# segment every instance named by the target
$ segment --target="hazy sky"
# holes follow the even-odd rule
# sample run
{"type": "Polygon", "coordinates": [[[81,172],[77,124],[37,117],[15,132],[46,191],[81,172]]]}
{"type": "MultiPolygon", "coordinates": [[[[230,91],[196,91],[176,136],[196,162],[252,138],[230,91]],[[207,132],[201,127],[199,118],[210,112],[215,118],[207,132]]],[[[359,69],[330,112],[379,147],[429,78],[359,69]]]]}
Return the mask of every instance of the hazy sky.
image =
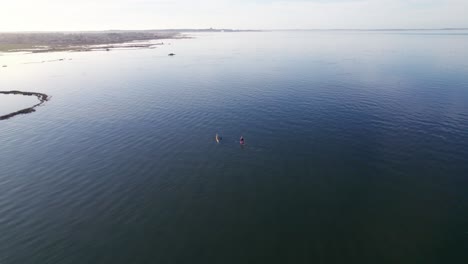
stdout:
{"type": "Polygon", "coordinates": [[[35,30],[93,30],[116,29],[151,29],[174,28],[209,28],[268,29],[344,28],[429,28],[452,27],[468,27],[468,0],[294,0],[290,1],[280,0],[151,0],[0,0],[0,31],[35,30]]]}

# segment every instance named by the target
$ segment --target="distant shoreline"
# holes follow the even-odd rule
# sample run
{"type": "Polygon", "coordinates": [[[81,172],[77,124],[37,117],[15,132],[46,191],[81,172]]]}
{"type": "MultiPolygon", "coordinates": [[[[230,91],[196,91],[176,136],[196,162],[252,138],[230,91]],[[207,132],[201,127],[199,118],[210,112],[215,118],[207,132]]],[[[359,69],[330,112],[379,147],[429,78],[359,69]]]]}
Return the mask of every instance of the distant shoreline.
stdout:
{"type": "Polygon", "coordinates": [[[116,48],[150,48],[162,43],[135,43],[140,42],[156,40],[190,38],[183,33],[221,32],[259,32],[254,30],[213,29],[167,29],[165,30],[119,30],[97,31],[73,31],[53,32],[45,31],[41,32],[37,31],[23,32],[0,32],[0,53],[17,52],[24,52],[39,53],[65,51],[81,51],[108,50],[116,48]]]}
{"type": "Polygon", "coordinates": [[[426,32],[435,31],[445,31],[449,32],[458,31],[468,31],[468,28],[450,28],[428,29],[326,29],[286,29],[252,30],[217,29],[209,28],[211,29],[174,29],[152,30],[118,30],[96,31],[66,31],[58,32],[48,31],[0,32],[0,53],[21,52],[39,53],[67,51],[79,51],[110,50],[116,48],[150,48],[164,43],[136,43],[139,42],[146,42],[154,40],[175,39],[190,38],[184,33],[235,32],[305,32],[309,31],[324,32],[399,32],[422,31],[426,32]]]}
{"type": "Polygon", "coordinates": [[[30,33],[0,33],[0,52],[25,52],[38,53],[64,51],[89,51],[98,49],[105,50],[122,47],[129,48],[146,48],[154,46],[162,43],[136,43],[155,40],[188,38],[179,32],[127,31],[121,32],[80,32],[68,33],[64,32],[30,33]]]}

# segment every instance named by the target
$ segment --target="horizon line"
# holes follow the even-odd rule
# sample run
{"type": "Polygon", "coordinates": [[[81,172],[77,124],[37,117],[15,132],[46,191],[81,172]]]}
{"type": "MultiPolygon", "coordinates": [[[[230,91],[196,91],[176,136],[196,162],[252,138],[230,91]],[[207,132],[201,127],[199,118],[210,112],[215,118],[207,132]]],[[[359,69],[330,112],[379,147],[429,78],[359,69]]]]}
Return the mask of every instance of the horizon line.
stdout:
{"type": "Polygon", "coordinates": [[[241,29],[219,28],[185,28],[151,29],[117,29],[95,30],[28,30],[6,31],[0,31],[0,33],[68,33],[101,32],[111,32],[115,31],[124,32],[152,31],[168,31],[177,32],[204,31],[210,31],[214,32],[223,31],[239,32],[254,31],[265,31],[263,32],[272,31],[414,31],[418,30],[422,31],[439,30],[468,30],[468,27],[444,27],[442,28],[366,28],[308,28],[300,29],[302,28],[290,29],[241,29]]]}

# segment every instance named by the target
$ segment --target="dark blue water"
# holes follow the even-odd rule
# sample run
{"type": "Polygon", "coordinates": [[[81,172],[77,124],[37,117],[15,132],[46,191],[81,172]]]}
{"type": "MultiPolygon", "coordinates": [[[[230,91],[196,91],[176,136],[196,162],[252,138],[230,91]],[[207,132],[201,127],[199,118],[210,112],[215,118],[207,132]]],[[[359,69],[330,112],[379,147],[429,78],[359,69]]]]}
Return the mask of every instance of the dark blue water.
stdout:
{"type": "Polygon", "coordinates": [[[53,98],[34,113],[0,122],[0,263],[307,263],[467,263],[468,253],[468,34],[402,34],[375,32],[266,32],[202,34],[193,39],[173,40],[155,49],[78,53],[61,53],[0,56],[0,64],[8,64],[8,68],[0,68],[0,90],[23,90],[47,93],[53,98]],[[215,132],[224,137],[219,145],[214,140],[215,132]],[[237,141],[242,134],[247,144],[242,148],[237,141]],[[60,59],[67,60],[42,63],[29,63],[60,59]]]}

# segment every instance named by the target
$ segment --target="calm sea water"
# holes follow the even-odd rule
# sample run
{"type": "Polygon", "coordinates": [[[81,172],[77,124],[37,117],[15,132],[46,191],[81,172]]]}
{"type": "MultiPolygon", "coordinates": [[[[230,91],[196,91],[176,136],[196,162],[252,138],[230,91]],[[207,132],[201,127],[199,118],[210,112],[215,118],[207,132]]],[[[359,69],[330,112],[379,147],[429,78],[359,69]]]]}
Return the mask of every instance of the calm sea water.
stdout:
{"type": "MultiPolygon", "coordinates": [[[[0,69],[0,90],[21,90],[47,93],[53,98],[35,113],[0,122],[0,264],[48,263],[455,263],[467,263],[468,253],[468,32],[264,32],[199,34],[190,39],[165,41],[166,45],[153,49],[102,52],[0,55],[0,63],[9,65],[0,69]],[[224,137],[219,145],[214,140],[215,132],[224,137]],[[247,144],[242,148],[237,141],[242,134],[247,144]]],[[[26,99],[11,96],[0,110],[6,112],[17,106],[21,109],[26,99]]]]}

